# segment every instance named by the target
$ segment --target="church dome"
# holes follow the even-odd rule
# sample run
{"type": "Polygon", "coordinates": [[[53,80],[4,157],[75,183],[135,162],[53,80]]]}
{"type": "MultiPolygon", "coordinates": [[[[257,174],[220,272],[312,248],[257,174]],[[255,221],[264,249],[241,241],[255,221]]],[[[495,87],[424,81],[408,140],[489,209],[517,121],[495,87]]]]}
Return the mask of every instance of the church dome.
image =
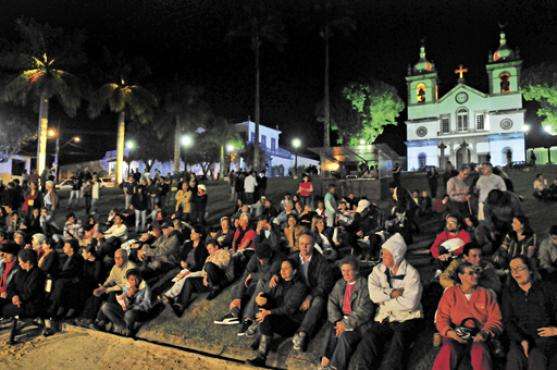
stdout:
{"type": "Polygon", "coordinates": [[[426,55],[426,51],[423,42],[420,48],[420,58],[418,62],[414,65],[413,72],[416,73],[425,73],[434,72],[435,70],[435,65],[427,59],[426,55]]]}
{"type": "Polygon", "coordinates": [[[515,57],[515,52],[510,48],[509,48],[507,44],[505,32],[502,29],[500,32],[499,46],[497,50],[493,53],[492,58],[493,62],[505,61],[514,59],[515,57]]]}

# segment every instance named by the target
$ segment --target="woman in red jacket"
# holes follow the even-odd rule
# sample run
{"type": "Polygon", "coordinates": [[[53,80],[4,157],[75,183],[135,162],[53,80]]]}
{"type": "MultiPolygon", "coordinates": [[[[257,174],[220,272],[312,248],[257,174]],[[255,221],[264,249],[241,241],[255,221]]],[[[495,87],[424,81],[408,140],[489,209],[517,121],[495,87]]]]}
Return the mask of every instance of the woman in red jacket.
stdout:
{"type": "Polygon", "coordinates": [[[301,198],[303,205],[309,205],[313,208],[313,194],[314,190],[313,185],[309,176],[308,175],[304,175],[302,181],[299,185],[297,193],[298,193],[301,198]]]}
{"type": "Polygon", "coordinates": [[[461,283],[447,289],[440,300],[436,316],[436,324],[438,332],[443,336],[443,345],[435,360],[432,370],[452,370],[458,368],[460,360],[465,356],[469,356],[473,370],[492,370],[492,364],[487,343],[490,339],[502,332],[502,315],[494,292],[478,286],[478,273],[474,266],[464,261],[458,268],[458,276],[461,283]]]}

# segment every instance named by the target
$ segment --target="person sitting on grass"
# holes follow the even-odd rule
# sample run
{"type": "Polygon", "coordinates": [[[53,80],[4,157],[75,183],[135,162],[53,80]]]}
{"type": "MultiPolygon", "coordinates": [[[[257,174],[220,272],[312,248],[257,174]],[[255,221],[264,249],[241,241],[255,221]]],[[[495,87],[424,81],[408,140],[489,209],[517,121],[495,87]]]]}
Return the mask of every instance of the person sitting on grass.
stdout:
{"type": "Polygon", "coordinates": [[[150,313],[153,306],[150,290],[147,285],[141,285],[142,279],[139,270],[135,269],[131,269],[126,272],[127,285],[121,294],[112,295],[111,298],[102,304],[99,314],[94,326],[101,330],[108,330],[108,323],[112,324],[112,332],[126,336],[134,336],[139,327],[140,323],[146,321],[150,313]]]}
{"type": "Polygon", "coordinates": [[[539,280],[535,276],[530,259],[522,256],[518,256],[510,260],[511,282],[504,290],[502,308],[506,331],[510,340],[510,347],[507,357],[507,370],[521,370],[534,369],[539,370],[554,369],[557,363],[557,296],[553,285],[539,280]]]}
{"type": "Polygon", "coordinates": [[[435,359],[432,370],[451,369],[456,370],[460,361],[465,354],[469,355],[471,363],[473,369],[491,370],[493,365],[487,343],[501,333],[503,326],[501,312],[494,292],[478,286],[478,273],[472,264],[465,262],[458,267],[459,284],[445,290],[439,303],[436,315],[436,328],[443,338],[443,344],[435,359]]]}
{"type": "Polygon", "coordinates": [[[208,240],[205,245],[209,254],[202,269],[198,271],[192,272],[187,269],[186,261],[180,262],[183,268],[173,279],[174,285],[162,295],[165,303],[169,304],[177,316],[181,316],[191,302],[193,293],[198,293],[209,292],[207,299],[210,300],[214,299],[228,283],[229,279],[226,273],[231,259],[229,251],[220,248],[216,240],[208,240]]]}
{"type": "Polygon", "coordinates": [[[285,337],[291,336],[299,327],[304,315],[299,309],[304,299],[307,292],[307,288],[301,280],[297,272],[298,268],[296,262],[291,259],[282,259],[280,266],[280,272],[274,283],[269,285],[261,292],[256,296],[255,301],[258,311],[255,317],[258,324],[258,328],[259,336],[253,344],[252,348],[257,348],[257,357],[246,361],[253,366],[265,366],[266,359],[273,336],[275,333],[285,337]]]}
{"type": "Polygon", "coordinates": [[[325,352],[321,360],[321,369],[333,369],[344,370],[348,368],[349,361],[352,354],[365,331],[365,326],[371,318],[373,311],[373,305],[370,299],[367,287],[367,279],[359,275],[359,264],[356,258],[349,256],[341,261],[340,268],[343,277],[337,281],[328,299],[327,309],[328,313],[328,321],[330,325],[329,334],[326,340],[325,352]]]}

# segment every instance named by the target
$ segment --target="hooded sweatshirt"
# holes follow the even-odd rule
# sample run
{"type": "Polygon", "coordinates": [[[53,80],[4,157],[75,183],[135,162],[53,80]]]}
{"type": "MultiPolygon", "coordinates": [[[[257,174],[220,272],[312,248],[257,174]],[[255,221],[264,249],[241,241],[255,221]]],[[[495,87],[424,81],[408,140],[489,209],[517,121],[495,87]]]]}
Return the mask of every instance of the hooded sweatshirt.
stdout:
{"type": "Polygon", "coordinates": [[[396,266],[398,266],[396,273],[389,269],[382,263],[379,264],[374,267],[368,279],[368,287],[371,299],[378,307],[374,320],[377,322],[382,322],[386,319],[390,322],[402,322],[423,317],[421,303],[422,287],[419,272],[404,259],[407,248],[405,241],[401,234],[397,233],[389,238],[382,246],[382,249],[388,251],[392,254],[396,266]],[[389,296],[394,289],[403,289],[402,295],[394,299],[389,296]]]}

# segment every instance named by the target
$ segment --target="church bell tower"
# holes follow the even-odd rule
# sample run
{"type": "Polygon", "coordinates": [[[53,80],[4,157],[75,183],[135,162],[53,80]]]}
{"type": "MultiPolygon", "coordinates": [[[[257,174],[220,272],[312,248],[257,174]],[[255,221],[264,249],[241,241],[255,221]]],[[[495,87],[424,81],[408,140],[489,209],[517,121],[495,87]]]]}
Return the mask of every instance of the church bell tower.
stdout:
{"type": "Polygon", "coordinates": [[[507,44],[506,35],[502,27],[500,31],[499,48],[493,53],[489,52],[488,61],[486,67],[489,83],[489,89],[490,95],[499,95],[515,93],[519,92],[520,88],[520,75],[522,62],[518,52],[511,49],[507,44]]]}
{"type": "Polygon", "coordinates": [[[406,78],[408,90],[408,106],[434,103],[438,100],[437,74],[434,63],[428,60],[426,54],[426,50],[423,39],[422,42],[419,55],[420,57],[417,63],[412,67],[409,66],[406,78]]]}

